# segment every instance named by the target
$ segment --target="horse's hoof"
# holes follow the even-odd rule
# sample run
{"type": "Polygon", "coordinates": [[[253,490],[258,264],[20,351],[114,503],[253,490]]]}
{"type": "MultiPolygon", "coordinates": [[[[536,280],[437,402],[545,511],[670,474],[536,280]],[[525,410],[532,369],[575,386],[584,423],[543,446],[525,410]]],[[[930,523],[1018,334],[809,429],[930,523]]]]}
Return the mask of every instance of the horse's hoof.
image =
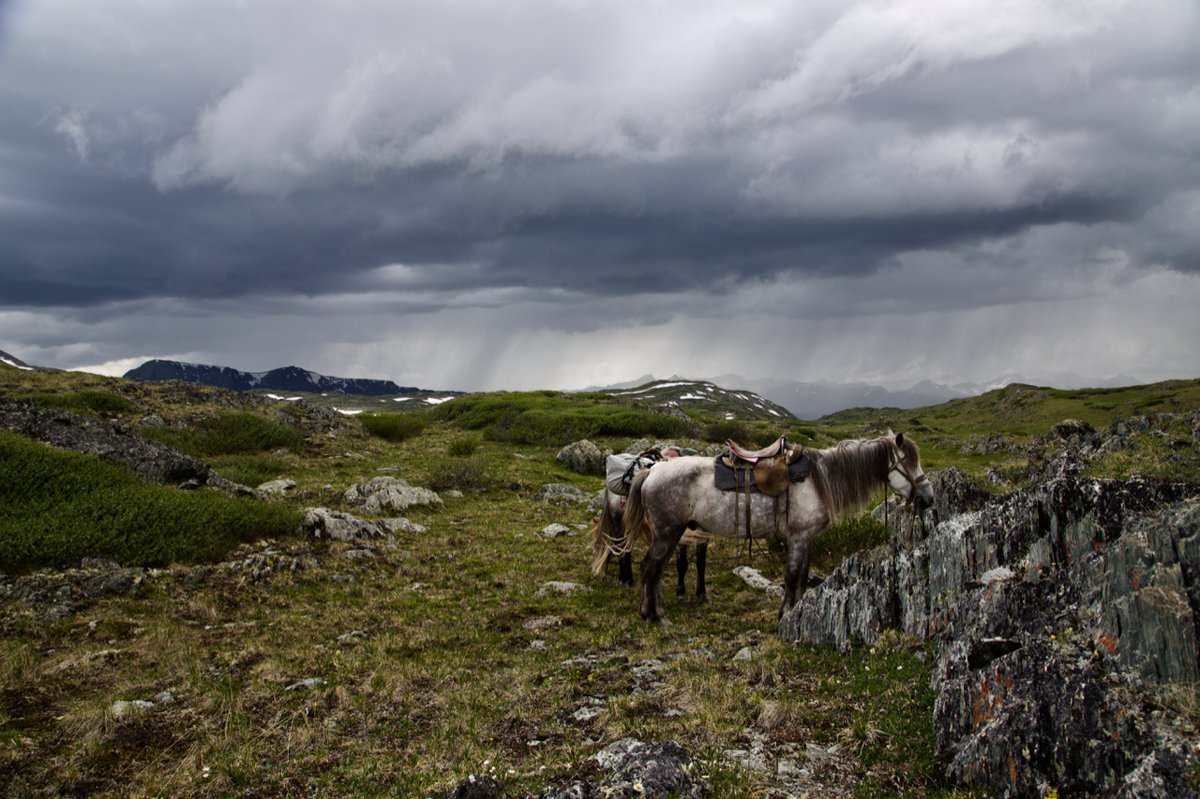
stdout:
{"type": "Polygon", "coordinates": [[[690,600],[686,593],[677,593],[676,596],[677,602],[680,604],[685,605],[689,604],[690,600]]]}
{"type": "Polygon", "coordinates": [[[711,603],[707,594],[701,594],[697,596],[697,600],[698,604],[707,605],[711,603]]]}

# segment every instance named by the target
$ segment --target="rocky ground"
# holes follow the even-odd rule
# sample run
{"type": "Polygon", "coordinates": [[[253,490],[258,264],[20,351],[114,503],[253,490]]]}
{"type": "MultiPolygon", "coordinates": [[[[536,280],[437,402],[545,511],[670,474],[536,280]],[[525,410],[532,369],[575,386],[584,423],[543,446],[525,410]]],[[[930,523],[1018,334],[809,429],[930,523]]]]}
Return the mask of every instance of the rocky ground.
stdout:
{"type": "Polygon", "coordinates": [[[1129,425],[1121,422],[1106,437],[1079,423],[1063,423],[1050,434],[1066,444],[1039,472],[1033,486],[998,497],[975,488],[956,469],[940,473],[934,479],[941,523],[924,531],[907,529],[904,514],[894,513],[895,544],[851,557],[780,622],[780,634],[788,640],[828,644],[846,650],[856,641],[869,644],[890,629],[929,639],[934,647],[935,726],[938,753],[955,779],[1007,796],[1107,794],[1132,797],[1195,796],[1200,738],[1194,692],[1200,672],[1200,492],[1194,484],[1143,479],[1105,480],[1082,476],[1088,458],[1117,447],[1129,425]]]}

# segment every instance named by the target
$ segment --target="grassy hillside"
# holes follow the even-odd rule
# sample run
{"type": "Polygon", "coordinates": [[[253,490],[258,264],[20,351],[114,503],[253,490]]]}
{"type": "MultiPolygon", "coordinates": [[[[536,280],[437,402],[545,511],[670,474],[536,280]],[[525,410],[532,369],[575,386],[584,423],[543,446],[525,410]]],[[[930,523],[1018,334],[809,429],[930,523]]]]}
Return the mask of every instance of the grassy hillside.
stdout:
{"type": "MultiPolygon", "coordinates": [[[[681,742],[718,797],[757,797],[805,790],[823,796],[971,796],[941,783],[932,750],[930,675],[922,643],[893,636],[846,655],[818,648],[784,645],[775,634],[777,603],[734,577],[731,569],[747,563],[778,582],[784,566],[777,550],[728,541],[709,548],[709,605],[667,603],[672,625],[650,628],[637,616],[635,592],[589,572],[591,508],[532,501],[537,488],[554,481],[596,493],[603,478],[575,473],[554,459],[558,448],[583,432],[600,446],[623,450],[637,436],[676,438],[696,446],[733,436],[763,440],[781,433],[816,446],[894,428],[914,435],[929,466],[959,465],[982,479],[993,468],[1018,469],[1028,447],[1064,418],[1084,419],[1098,429],[1147,413],[1195,414],[1200,407],[1196,381],[1103,392],[1057,392],[1024,386],[913,412],[853,411],[811,423],[657,413],[624,397],[533,392],[464,397],[413,414],[343,417],[325,409],[177,384],[144,384],[72,373],[31,373],[0,367],[0,396],[126,423],[210,461],[223,476],[249,483],[286,476],[297,486],[271,507],[285,513],[316,505],[361,513],[342,498],[349,486],[383,474],[440,490],[445,504],[405,514],[426,529],[372,542],[305,540],[265,525],[233,535],[220,518],[206,522],[211,553],[151,560],[139,593],[80,602],[69,615],[49,619],[38,596],[74,595],[95,576],[76,569],[0,579],[0,659],[0,796],[443,796],[470,773],[495,775],[515,796],[587,774],[589,755],[624,736],[681,742]],[[975,452],[993,434],[1017,448],[975,452]],[[540,531],[561,523],[573,533],[548,540],[540,531]],[[786,780],[802,768],[813,774],[803,788],[786,780]],[[729,754],[756,753],[766,770],[729,754]],[[550,586],[552,580],[581,586],[570,595],[550,586]],[[117,702],[152,703],[130,712],[117,702]]],[[[38,463],[89,486],[113,483],[121,506],[142,491],[87,462],[7,437],[6,462],[19,473],[38,463]]],[[[1195,438],[1131,434],[1137,460],[1111,461],[1113,469],[1149,464],[1195,481],[1195,438]]],[[[860,518],[830,533],[819,567],[878,539],[879,526],[860,518]]],[[[51,503],[38,480],[13,481],[3,501],[28,513],[51,503]]],[[[76,543],[88,541],[84,526],[67,527],[76,543]]],[[[112,494],[99,495],[96,511],[113,506],[112,494]]],[[[135,523],[152,529],[158,510],[135,523]]]]}

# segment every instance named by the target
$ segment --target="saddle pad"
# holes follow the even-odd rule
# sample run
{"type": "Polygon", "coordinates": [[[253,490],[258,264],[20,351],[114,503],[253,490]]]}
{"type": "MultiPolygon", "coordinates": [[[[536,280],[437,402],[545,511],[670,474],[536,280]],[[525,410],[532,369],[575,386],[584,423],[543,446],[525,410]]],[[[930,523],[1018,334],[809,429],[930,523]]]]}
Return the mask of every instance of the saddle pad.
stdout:
{"type": "MultiPolygon", "coordinates": [[[[745,481],[749,479],[751,492],[757,492],[757,488],[752,469],[733,469],[726,463],[723,456],[719,456],[714,459],[714,484],[717,489],[724,490],[745,489],[745,481]]],[[[813,463],[806,452],[799,458],[788,465],[789,478],[791,482],[800,482],[810,475],[813,467],[813,463]]]]}

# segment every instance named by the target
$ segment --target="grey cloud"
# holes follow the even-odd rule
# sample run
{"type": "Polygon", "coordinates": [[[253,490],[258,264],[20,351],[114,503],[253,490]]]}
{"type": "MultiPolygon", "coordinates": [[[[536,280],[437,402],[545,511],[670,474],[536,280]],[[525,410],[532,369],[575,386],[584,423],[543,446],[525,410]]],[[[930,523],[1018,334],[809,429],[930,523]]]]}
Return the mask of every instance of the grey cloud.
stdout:
{"type": "MultiPolygon", "coordinates": [[[[626,322],[654,306],[699,308],[764,294],[793,318],[826,322],[863,313],[942,314],[1102,296],[1162,267],[1195,275],[1200,187],[1200,10],[1189,0],[1077,5],[1024,0],[1002,5],[953,2],[809,3],[792,7],[617,2],[463,7],[431,2],[181,2],[112,2],[69,8],[27,1],[0,11],[0,311],[79,309],[99,316],[192,301],[247,320],[265,305],[324,307],[337,318],[354,302],[382,327],[389,315],[435,318],[449,305],[517,334],[522,318],[498,313],[505,303],[537,308],[555,330],[603,332],[597,317],[626,322]]],[[[178,338],[173,350],[205,351],[178,338]]]]}

